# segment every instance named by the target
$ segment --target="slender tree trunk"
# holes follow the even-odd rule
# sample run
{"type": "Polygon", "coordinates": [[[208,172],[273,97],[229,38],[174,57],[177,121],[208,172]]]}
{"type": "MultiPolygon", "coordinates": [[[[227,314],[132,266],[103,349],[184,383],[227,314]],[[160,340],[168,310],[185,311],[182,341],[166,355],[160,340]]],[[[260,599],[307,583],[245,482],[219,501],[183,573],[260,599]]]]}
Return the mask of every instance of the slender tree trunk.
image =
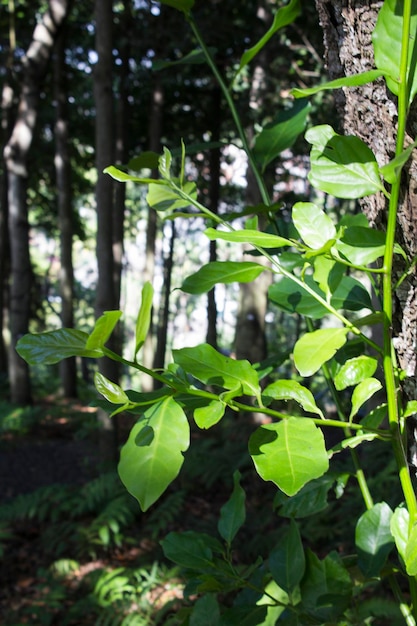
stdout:
{"type": "MultiPolygon", "coordinates": [[[[56,106],[55,137],[55,166],[57,190],[58,212],[58,223],[60,235],[60,259],[61,263],[59,276],[61,301],[61,322],[63,327],[72,328],[74,321],[73,309],[74,303],[74,277],[72,251],[73,241],[73,217],[71,171],[69,148],[69,128],[67,106],[67,95],[65,53],[66,32],[64,27],[57,39],[55,48],[54,69],[55,96],[56,106]]],[[[77,387],[76,364],[75,358],[70,358],[62,361],[60,365],[61,380],[64,396],[68,398],[77,398],[77,387]]]]}
{"type": "MultiPolygon", "coordinates": [[[[220,195],[220,165],[221,153],[220,148],[214,148],[210,151],[209,168],[210,181],[209,186],[209,207],[212,212],[217,215],[220,195]]],[[[217,348],[218,339],[217,334],[217,307],[215,295],[215,287],[207,293],[207,316],[208,320],[206,341],[215,348],[217,348]]],[[[221,124],[221,89],[215,88],[212,94],[212,115],[211,138],[212,142],[218,142],[220,138],[221,124]]],[[[210,241],[209,256],[209,261],[214,263],[217,259],[217,251],[216,240],[210,241]]]]}
{"type": "MultiPolygon", "coordinates": [[[[159,153],[161,150],[161,139],[163,118],[164,94],[162,83],[159,76],[155,76],[149,118],[149,150],[159,153]]],[[[148,213],[146,238],[144,280],[152,283],[154,279],[155,267],[155,255],[157,232],[157,213],[152,209],[148,207],[148,213]]],[[[147,338],[143,347],[143,361],[146,367],[151,368],[154,362],[156,345],[154,334],[154,324],[152,324],[147,338]]],[[[154,385],[154,380],[149,376],[143,375],[141,381],[143,391],[150,391],[154,385]]],[[[152,177],[158,177],[158,170],[152,171],[152,177]]]]}
{"type": "MultiPolygon", "coordinates": [[[[95,307],[96,317],[101,316],[103,312],[117,308],[118,300],[115,293],[114,282],[113,235],[113,184],[110,176],[103,174],[105,168],[114,162],[114,111],[112,78],[113,74],[112,41],[113,21],[112,0],[96,0],[95,5],[97,63],[94,68],[94,95],[96,114],[95,138],[97,175],[96,194],[97,220],[97,245],[96,250],[98,270],[98,278],[95,307]]],[[[110,419],[106,413],[99,409],[98,418],[100,425],[100,454],[103,462],[110,463],[116,459],[116,436],[115,421],[110,419]]],[[[118,368],[115,362],[106,358],[98,360],[101,373],[113,382],[117,382],[118,368]]]]}
{"type": "Polygon", "coordinates": [[[4,150],[8,182],[9,228],[11,263],[10,309],[11,346],[9,368],[11,398],[13,402],[24,404],[31,402],[31,391],[28,365],[16,354],[15,348],[17,340],[28,331],[30,311],[30,295],[32,283],[28,233],[28,213],[26,197],[27,171],[27,157],[31,145],[36,119],[41,86],[59,29],[66,17],[69,7],[69,0],[50,0],[47,9],[35,28],[32,41],[23,61],[22,87],[16,121],[10,138],[4,150]]]}
{"type": "MultiPolygon", "coordinates": [[[[170,246],[168,256],[164,259],[163,276],[163,288],[161,300],[161,305],[158,314],[158,321],[156,337],[157,341],[153,366],[155,368],[162,369],[165,364],[165,358],[167,342],[169,315],[169,307],[171,288],[171,284],[173,265],[175,237],[175,226],[172,220],[171,227],[170,246]]],[[[155,388],[161,385],[155,380],[154,385],[155,388]]]]}
{"type": "MultiPolygon", "coordinates": [[[[374,61],[371,37],[379,10],[383,4],[382,0],[370,3],[359,0],[315,0],[323,30],[327,68],[330,78],[353,74],[374,68],[374,61]]],[[[373,151],[380,165],[387,163],[394,155],[395,147],[397,108],[396,99],[387,89],[384,81],[380,79],[374,83],[335,92],[335,101],[345,133],[357,135],[367,143],[373,151]]],[[[401,284],[401,288],[397,290],[394,305],[394,341],[400,367],[409,375],[404,382],[404,389],[408,398],[415,398],[417,390],[416,372],[417,314],[417,279],[415,268],[401,284]]],[[[415,226],[417,219],[417,194],[415,183],[417,172],[417,164],[415,156],[408,165],[404,174],[404,191],[398,216],[397,238],[411,262],[417,254],[417,239],[415,235],[415,226]]],[[[362,199],[361,205],[371,224],[383,229],[386,219],[386,201],[382,193],[362,199]]],[[[414,141],[417,129],[414,107],[410,120],[408,142],[414,141]]],[[[394,275],[400,276],[404,269],[398,254],[395,260],[394,275]]]]}

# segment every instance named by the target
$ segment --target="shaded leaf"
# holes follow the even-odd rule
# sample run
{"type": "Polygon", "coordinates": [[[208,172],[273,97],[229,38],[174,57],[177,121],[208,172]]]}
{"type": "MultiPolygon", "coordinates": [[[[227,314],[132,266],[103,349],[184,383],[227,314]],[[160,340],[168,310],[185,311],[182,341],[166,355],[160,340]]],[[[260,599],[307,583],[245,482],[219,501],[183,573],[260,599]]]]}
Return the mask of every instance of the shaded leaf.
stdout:
{"type": "Polygon", "coordinates": [[[281,534],[277,543],[271,552],[268,560],[269,568],[274,579],[278,586],[288,593],[291,593],[300,582],[303,577],[305,570],[305,556],[300,534],[296,523],[292,519],[289,528],[281,534]]]}
{"type": "Polygon", "coordinates": [[[77,356],[92,358],[98,358],[103,356],[102,349],[87,350],[86,345],[89,335],[79,330],[64,328],[37,334],[25,334],[17,343],[16,350],[21,357],[27,361],[30,365],[41,364],[54,364],[66,358],[77,356]]]}
{"type": "Polygon", "coordinates": [[[245,67],[261,50],[278,30],[292,23],[301,12],[300,0],[290,0],[289,4],[279,9],[275,14],[272,25],[261,39],[252,47],[243,53],[240,63],[239,71],[245,67]]]}
{"type": "Polygon", "coordinates": [[[304,130],[310,107],[309,102],[300,100],[293,105],[292,109],[279,113],[271,123],[264,127],[262,131],[256,136],[253,150],[253,154],[260,167],[261,171],[264,172],[268,164],[278,157],[282,152],[292,146],[296,139],[304,130]]]}
{"type": "Polygon", "coordinates": [[[232,494],[228,501],[221,507],[219,520],[218,523],[218,531],[221,537],[225,540],[228,545],[232,543],[237,533],[245,522],[246,514],[245,504],[246,496],[244,491],[240,484],[240,472],[235,471],[233,476],[234,486],[232,494]]]}
{"type": "Polygon", "coordinates": [[[322,475],[327,471],[329,464],[322,431],[308,418],[300,418],[290,417],[277,423],[262,425],[251,435],[249,442],[249,450],[258,474],[266,481],[271,481],[289,496],[296,494],[306,483],[322,475]]]}
{"type": "Polygon", "coordinates": [[[134,352],[135,359],[138,352],[143,345],[147,336],[151,322],[153,298],[154,291],[151,283],[147,281],[142,288],[140,309],[136,320],[135,343],[135,354],[134,352]]]}
{"type": "Polygon", "coordinates": [[[184,568],[200,570],[212,565],[213,553],[212,547],[213,538],[206,534],[193,531],[186,531],[184,532],[170,532],[161,542],[164,554],[170,560],[184,568]]]}
{"type": "Polygon", "coordinates": [[[264,266],[253,262],[214,261],[202,266],[197,272],[186,278],[180,288],[187,293],[198,294],[207,292],[211,289],[218,283],[230,283],[237,282],[242,283],[251,282],[266,269],[264,266]]]}
{"type": "Polygon", "coordinates": [[[328,504],[328,493],[335,483],[335,478],[327,474],[307,483],[298,493],[291,497],[289,497],[279,491],[274,500],[274,505],[279,508],[279,515],[284,517],[297,518],[306,518],[327,508],[328,504]]]}
{"type": "Polygon", "coordinates": [[[368,227],[356,226],[350,226],[345,229],[341,238],[336,243],[336,249],[340,252],[352,263],[356,265],[368,265],[384,255],[385,249],[385,233],[368,227]]]}
{"type": "Polygon", "coordinates": [[[160,0],[161,4],[167,5],[183,12],[187,15],[189,14],[194,5],[194,0],[160,0]]]}

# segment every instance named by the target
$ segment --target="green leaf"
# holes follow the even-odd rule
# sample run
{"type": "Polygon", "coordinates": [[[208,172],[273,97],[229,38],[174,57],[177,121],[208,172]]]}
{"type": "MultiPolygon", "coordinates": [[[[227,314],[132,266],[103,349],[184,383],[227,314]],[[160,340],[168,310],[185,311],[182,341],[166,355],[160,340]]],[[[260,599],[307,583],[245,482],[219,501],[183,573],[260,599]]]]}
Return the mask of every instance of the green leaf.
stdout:
{"type": "Polygon", "coordinates": [[[377,503],[372,509],[366,511],[359,519],[356,526],[355,537],[355,541],[358,552],[358,565],[363,573],[368,577],[378,576],[385,562],[388,555],[393,548],[394,542],[390,529],[390,523],[393,512],[386,502],[377,503]]]}
{"type": "Polygon", "coordinates": [[[122,311],[106,311],[96,320],[94,328],[89,337],[86,344],[86,349],[91,350],[102,349],[111,335],[118,321],[122,315],[122,311]]]}
{"type": "Polygon", "coordinates": [[[384,74],[381,70],[372,70],[344,77],[323,83],[315,87],[309,88],[295,88],[291,90],[291,94],[296,98],[302,98],[311,96],[324,90],[333,90],[345,87],[349,87],[360,86],[364,84],[372,82],[384,74]]]}
{"type": "Polygon", "coordinates": [[[361,419],[360,423],[364,428],[375,429],[379,428],[379,427],[387,415],[387,404],[383,403],[371,411],[362,419],[361,419]]]}
{"type": "Polygon", "coordinates": [[[366,378],[372,377],[376,370],[378,365],[377,359],[366,355],[360,355],[360,356],[349,359],[341,366],[334,379],[334,383],[337,390],[340,391],[350,386],[354,386],[356,385],[366,378]]]}
{"type": "Polygon", "coordinates": [[[304,575],[305,569],[305,556],[300,534],[296,523],[292,519],[289,528],[281,534],[278,542],[271,552],[268,560],[269,568],[274,579],[278,586],[288,593],[291,593],[300,582],[304,575]]]}
{"type": "Polygon", "coordinates": [[[349,418],[349,420],[352,420],[353,416],[357,414],[359,410],[365,402],[371,398],[374,394],[382,388],[381,382],[374,378],[370,377],[363,380],[356,386],[353,392],[352,397],[352,406],[349,418]]]}
{"type": "Polygon", "coordinates": [[[283,517],[296,518],[306,518],[327,508],[328,504],[328,493],[335,483],[335,478],[327,474],[309,482],[295,495],[290,498],[279,491],[274,500],[274,506],[279,509],[279,515],[283,517]]]}
{"type": "Polygon", "coordinates": [[[220,421],[224,415],[226,407],[225,403],[218,400],[213,400],[206,405],[201,407],[197,407],[194,411],[193,415],[195,422],[199,428],[203,429],[207,429],[211,427],[220,421]]]}
{"type": "MultiPolygon", "coordinates": [[[[157,71],[173,67],[179,65],[196,65],[203,64],[207,63],[207,59],[202,49],[194,49],[189,53],[185,55],[179,59],[174,61],[167,61],[159,60],[153,61],[152,66],[152,70],[157,71]]],[[[208,51],[213,57],[216,52],[216,49],[212,47],[208,47],[208,51]]],[[[187,148],[187,153],[189,153],[188,146],[187,148]]]]}
{"type": "MultiPolygon", "coordinates": [[[[249,604],[250,605],[236,606],[232,608],[226,609],[222,612],[222,626],[269,626],[270,622],[265,621],[266,616],[270,609],[266,605],[260,606],[249,604]]],[[[282,611],[281,606],[278,611],[282,611]]]]}
{"type": "Polygon", "coordinates": [[[325,245],[330,240],[336,239],[336,229],[330,217],[325,214],[323,210],[318,207],[313,203],[307,202],[298,202],[293,207],[292,214],[294,225],[306,245],[314,249],[318,249],[325,245]]]}
{"type": "Polygon", "coordinates": [[[265,270],[265,266],[251,262],[215,261],[202,266],[197,272],[186,278],[181,286],[181,290],[185,291],[186,293],[197,294],[205,293],[214,287],[218,283],[230,283],[237,282],[242,283],[251,282],[265,270]]]}
{"type": "Polygon", "coordinates": [[[97,390],[100,394],[104,396],[107,400],[113,404],[119,404],[124,405],[129,403],[129,399],[125,392],[121,388],[118,384],[114,383],[108,379],[102,374],[100,372],[96,372],[94,376],[94,383],[97,390]]]}
{"type": "Polygon", "coordinates": [[[343,232],[342,236],[336,243],[337,250],[341,253],[352,263],[356,265],[368,265],[384,255],[385,249],[385,241],[386,237],[384,232],[367,227],[357,226],[348,226],[343,232]]]}
{"type": "Polygon", "coordinates": [[[172,351],[174,361],[187,372],[205,384],[219,386],[229,390],[233,390],[241,394],[253,395],[260,400],[260,389],[257,372],[247,360],[236,360],[221,354],[208,344],[204,344],[191,348],[176,349],[172,351]]]}
{"type": "Polygon", "coordinates": [[[305,411],[317,414],[321,417],[324,418],[322,411],[317,406],[313,395],[310,390],[303,386],[295,380],[279,380],[272,383],[265,388],[262,394],[264,399],[283,400],[293,400],[300,404],[305,411]]]}
{"type": "Polygon", "coordinates": [[[352,581],[348,571],[344,566],[338,554],[332,552],[321,561],[315,554],[307,549],[306,554],[306,573],[301,583],[301,595],[303,604],[307,609],[309,614],[317,618],[313,623],[338,624],[341,616],[349,604],[352,592],[352,581]]]}
{"type": "MultiPolygon", "coordinates": [[[[372,37],[376,67],[384,73],[388,87],[394,95],[398,95],[401,59],[404,3],[400,3],[396,0],[385,0],[378,14],[376,25],[373,31],[372,37]]],[[[417,43],[415,34],[417,30],[417,0],[412,0],[411,5],[410,35],[407,71],[407,80],[411,83],[408,85],[409,91],[409,105],[417,92],[417,74],[415,70],[415,61],[417,53],[417,43]]]]}
{"type": "Polygon", "coordinates": [[[204,231],[206,236],[211,240],[223,240],[238,243],[246,243],[265,248],[276,248],[293,245],[291,241],[285,238],[279,236],[250,229],[237,230],[233,231],[222,231],[213,228],[209,228],[204,231]]]}
{"type": "Polygon", "coordinates": [[[303,131],[305,127],[310,107],[309,102],[300,100],[293,105],[292,109],[287,110],[279,113],[271,123],[264,127],[262,131],[256,136],[253,151],[253,155],[259,165],[262,172],[264,172],[268,164],[278,157],[282,152],[292,146],[296,139],[303,131]]]}
{"type": "Polygon", "coordinates": [[[140,171],[144,169],[156,170],[158,167],[160,155],[156,152],[152,151],[143,151],[138,155],[132,158],[128,163],[127,167],[131,170],[136,171],[140,171]]]}
{"type": "Polygon", "coordinates": [[[313,146],[310,154],[311,170],[308,178],[312,185],[322,191],[333,195],[339,198],[354,199],[373,194],[384,189],[380,179],[378,164],[373,153],[367,145],[356,136],[340,136],[328,125],[321,125],[309,129],[304,137],[313,146]]]}
{"type": "Polygon", "coordinates": [[[317,330],[304,335],[296,342],[293,353],[294,359],[294,363],[301,376],[305,377],[310,376],[317,372],[321,366],[333,357],[339,348],[341,348],[346,342],[347,328],[327,328],[317,330]]]}
{"type": "Polygon", "coordinates": [[[400,174],[403,167],[409,159],[413,151],[417,146],[417,140],[410,145],[400,154],[384,166],[380,168],[380,172],[384,179],[391,184],[394,184],[400,174]]]}
{"type": "Polygon", "coordinates": [[[169,6],[174,8],[185,13],[187,15],[189,15],[194,5],[194,0],[160,0],[161,4],[169,6]]]}
{"type": "MultiPolygon", "coordinates": [[[[172,188],[168,183],[163,184],[152,182],[148,188],[148,193],[146,197],[148,204],[157,211],[161,211],[174,210],[189,207],[191,203],[191,201],[181,196],[178,191],[172,188]]],[[[184,185],[183,191],[189,195],[191,199],[197,199],[195,183],[189,182],[184,185]]]]}
{"type": "Polygon", "coordinates": [[[171,396],[152,406],[144,413],[143,417],[133,428],[126,443],[122,448],[118,471],[121,479],[126,488],[138,501],[143,511],[147,510],[161,495],[172,481],[177,477],[183,463],[184,458],[182,453],[189,447],[189,424],[184,412],[171,396]],[[149,446],[138,446],[135,441],[142,429],[149,426],[154,430],[154,436],[149,446]]]}
{"type": "Polygon", "coordinates": [[[249,450],[258,474],[266,481],[271,481],[289,496],[296,494],[306,483],[322,475],[327,471],[329,464],[322,431],[308,418],[301,418],[289,417],[277,423],[261,425],[251,436],[249,442],[249,450]]]}
{"type": "Polygon", "coordinates": [[[417,400],[410,400],[412,401],[408,401],[404,410],[403,417],[408,417],[417,413],[417,400]]]}
{"type": "Polygon", "coordinates": [[[218,523],[218,531],[220,535],[230,547],[237,533],[245,522],[246,515],[245,504],[246,496],[244,491],[240,484],[241,472],[235,471],[233,476],[234,486],[232,494],[228,501],[223,505],[220,511],[220,517],[218,523]]]}
{"type": "Polygon", "coordinates": [[[239,71],[243,69],[260,51],[268,42],[275,33],[280,29],[292,23],[297,18],[301,11],[300,0],[291,0],[288,5],[281,8],[275,13],[274,19],[272,25],[262,38],[252,47],[244,52],[240,62],[239,71]]]}
{"type": "MultiPolygon", "coordinates": [[[[314,319],[321,319],[328,312],[326,308],[301,286],[288,277],[281,277],[277,282],[270,286],[268,293],[269,299],[273,302],[280,308],[289,313],[298,313],[314,319]]],[[[305,283],[323,299],[324,295],[315,282],[312,277],[307,275],[304,279],[305,283]]]]}
{"type": "Polygon", "coordinates": [[[142,288],[141,299],[141,305],[136,322],[135,345],[135,350],[134,357],[136,358],[137,353],[143,345],[147,336],[150,327],[152,312],[153,295],[154,291],[151,283],[147,281],[142,288]]]}
{"type": "Polygon", "coordinates": [[[94,358],[99,358],[104,355],[101,349],[90,350],[85,347],[88,339],[88,334],[78,330],[65,328],[37,334],[25,334],[17,343],[16,350],[20,356],[24,359],[31,365],[42,364],[47,365],[57,363],[63,359],[76,356],[94,358]]]}
{"type": "Polygon", "coordinates": [[[159,183],[151,178],[147,178],[139,177],[132,175],[114,166],[107,166],[103,171],[103,173],[109,174],[111,177],[119,182],[133,182],[143,184],[149,184],[151,183],[160,184],[163,182],[159,183]]]}
{"type": "Polygon", "coordinates": [[[223,622],[221,619],[219,605],[215,594],[211,593],[206,593],[195,602],[189,621],[189,626],[222,626],[223,622]]]}
{"type": "Polygon", "coordinates": [[[405,563],[409,531],[409,512],[405,506],[400,506],[395,509],[390,521],[390,530],[395,542],[398,553],[405,563]]]}
{"type": "Polygon", "coordinates": [[[203,570],[212,565],[213,557],[213,538],[206,534],[193,531],[186,531],[184,532],[170,532],[161,542],[165,557],[169,559],[180,566],[188,569],[203,570]]]}
{"type": "Polygon", "coordinates": [[[410,576],[417,576],[417,524],[414,523],[410,533],[408,537],[407,543],[405,549],[404,559],[406,567],[407,574],[410,576]]]}

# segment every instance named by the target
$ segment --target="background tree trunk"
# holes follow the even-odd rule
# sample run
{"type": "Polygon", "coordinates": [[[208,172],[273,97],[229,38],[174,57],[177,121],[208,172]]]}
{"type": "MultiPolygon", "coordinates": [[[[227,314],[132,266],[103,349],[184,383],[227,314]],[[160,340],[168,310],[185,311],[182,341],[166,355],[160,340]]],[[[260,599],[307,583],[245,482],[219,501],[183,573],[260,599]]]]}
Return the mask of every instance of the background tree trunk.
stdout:
{"type": "MultiPolygon", "coordinates": [[[[324,34],[325,58],[330,78],[357,73],[374,68],[374,61],[371,37],[382,1],[368,2],[361,0],[315,0],[324,34]]],[[[380,166],[385,164],[394,156],[397,112],[396,99],[387,89],[384,81],[380,79],[374,83],[335,92],[335,101],[345,133],[357,135],[367,143],[373,151],[380,166]]],[[[416,373],[417,306],[417,284],[415,270],[403,282],[396,294],[394,305],[394,342],[400,366],[409,375],[403,384],[407,397],[414,398],[417,390],[416,373]]],[[[397,239],[411,261],[417,253],[417,239],[415,235],[415,226],[417,219],[417,193],[415,186],[417,164],[415,156],[408,165],[404,174],[404,191],[398,215],[397,239]]],[[[361,200],[361,205],[371,224],[383,228],[386,220],[386,201],[382,193],[361,200]]],[[[413,114],[410,118],[408,142],[414,140],[416,129],[413,114]]],[[[400,276],[404,269],[398,254],[395,259],[394,275],[400,276]]]]}
{"type": "MultiPolygon", "coordinates": [[[[58,226],[60,234],[60,270],[61,322],[63,327],[72,328],[74,323],[73,307],[74,303],[74,276],[72,252],[73,240],[73,211],[70,156],[69,151],[69,127],[67,105],[68,92],[67,88],[65,55],[66,29],[64,28],[58,36],[55,47],[54,72],[56,112],[55,133],[55,167],[57,191],[58,213],[58,226]]],[[[77,391],[76,358],[63,359],[60,366],[61,381],[65,398],[77,398],[77,391]]]]}
{"type": "MultiPolygon", "coordinates": [[[[96,0],[95,5],[97,62],[94,68],[94,97],[96,113],[95,139],[97,178],[96,189],[97,235],[96,249],[98,273],[95,308],[96,317],[101,316],[103,312],[117,308],[118,302],[115,291],[114,280],[113,235],[113,182],[110,176],[103,174],[103,170],[114,162],[114,134],[113,130],[115,121],[112,83],[113,71],[112,41],[113,21],[112,0],[96,0]]],[[[99,408],[98,414],[100,439],[99,443],[101,458],[105,464],[116,460],[116,435],[115,420],[110,420],[107,414],[99,408]]],[[[113,382],[117,382],[118,374],[117,363],[107,358],[99,359],[100,372],[113,382]]]]}
{"type": "Polygon", "coordinates": [[[37,114],[41,84],[45,75],[55,40],[68,12],[69,0],[50,0],[47,9],[35,28],[32,41],[23,61],[22,87],[16,121],[10,138],[5,148],[4,153],[7,171],[9,226],[11,265],[10,312],[11,346],[9,365],[10,392],[12,401],[21,404],[31,403],[31,393],[29,369],[25,361],[18,356],[15,350],[16,341],[28,331],[30,312],[30,298],[32,279],[32,274],[29,250],[29,230],[26,192],[27,178],[27,159],[33,136],[37,114]]]}

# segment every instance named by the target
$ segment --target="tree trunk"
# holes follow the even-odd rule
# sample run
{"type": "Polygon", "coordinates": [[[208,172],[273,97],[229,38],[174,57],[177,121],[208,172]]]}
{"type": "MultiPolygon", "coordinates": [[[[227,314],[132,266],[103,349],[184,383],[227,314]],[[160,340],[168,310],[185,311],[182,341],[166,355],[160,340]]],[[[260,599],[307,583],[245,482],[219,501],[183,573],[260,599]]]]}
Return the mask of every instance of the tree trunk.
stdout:
{"type": "MultiPolygon", "coordinates": [[[[60,235],[60,273],[59,277],[61,301],[61,323],[64,328],[72,328],[74,321],[73,309],[74,301],[74,277],[72,253],[73,241],[73,217],[71,171],[69,148],[69,130],[67,106],[67,94],[65,54],[65,29],[63,29],[58,37],[55,48],[54,69],[55,96],[56,106],[55,137],[55,167],[57,191],[58,213],[58,223],[60,235]]],[[[61,383],[65,398],[77,398],[77,387],[76,364],[75,358],[70,358],[62,361],[60,365],[61,383]]]]}
{"type": "Polygon", "coordinates": [[[50,0],[47,9],[35,28],[32,41],[23,61],[22,87],[17,116],[13,131],[4,151],[8,180],[9,228],[11,263],[10,312],[11,346],[9,366],[11,401],[23,404],[31,402],[31,391],[28,365],[16,353],[15,348],[17,340],[28,331],[30,311],[30,295],[32,282],[28,232],[28,213],[26,197],[27,171],[27,159],[33,136],[36,120],[41,86],[59,29],[66,17],[69,7],[69,0],[50,0]]]}
{"type": "MultiPolygon", "coordinates": [[[[363,0],[315,0],[323,30],[327,68],[331,79],[375,68],[371,38],[379,10],[383,4],[381,0],[370,3],[363,0]]],[[[380,166],[385,164],[394,156],[397,112],[396,99],[387,89],[384,81],[380,79],[374,83],[335,92],[335,100],[345,133],[359,136],[373,151],[380,166]]],[[[397,291],[394,304],[393,329],[395,346],[400,366],[408,375],[404,383],[404,390],[408,398],[415,398],[416,390],[417,289],[415,269],[403,282],[397,291]]],[[[415,226],[417,218],[417,202],[415,185],[417,164],[415,156],[405,169],[404,176],[404,192],[398,214],[397,239],[411,262],[417,252],[417,240],[415,236],[415,226]]],[[[371,225],[383,228],[386,220],[386,200],[382,193],[362,199],[361,205],[371,225]]],[[[404,270],[397,255],[395,259],[394,275],[400,276],[404,270]]],[[[413,141],[416,133],[414,127],[406,141],[413,141]]]]}
{"type": "MultiPolygon", "coordinates": [[[[114,162],[114,119],[112,80],[113,73],[112,40],[113,21],[112,0],[96,0],[95,5],[97,62],[94,68],[94,96],[96,113],[95,136],[97,178],[96,189],[97,233],[96,251],[98,270],[98,280],[96,293],[95,312],[97,318],[106,311],[115,309],[118,302],[114,287],[113,228],[113,183],[111,177],[103,173],[104,169],[114,162]]],[[[115,421],[109,419],[108,414],[99,409],[98,418],[100,425],[100,452],[103,463],[111,463],[116,459],[116,436],[115,421]]],[[[118,374],[117,363],[107,358],[99,359],[100,372],[113,382],[117,382],[118,374]]]]}

